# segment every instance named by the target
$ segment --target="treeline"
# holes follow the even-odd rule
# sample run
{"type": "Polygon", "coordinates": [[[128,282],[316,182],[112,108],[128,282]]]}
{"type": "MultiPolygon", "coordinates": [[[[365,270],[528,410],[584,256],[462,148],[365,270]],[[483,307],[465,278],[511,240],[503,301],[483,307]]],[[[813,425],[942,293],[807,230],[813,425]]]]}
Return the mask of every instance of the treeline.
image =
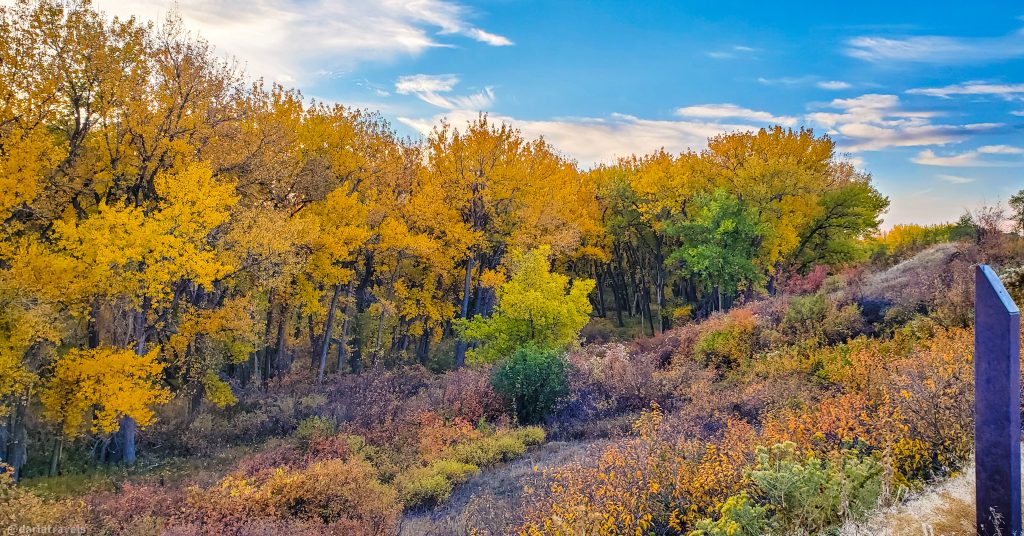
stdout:
{"type": "Polygon", "coordinates": [[[233,386],[259,386],[296,365],[313,369],[315,377],[418,362],[439,369],[461,367],[471,346],[454,329],[460,319],[490,316],[513,253],[544,250],[553,269],[574,279],[596,279],[590,298],[597,315],[653,333],[776,287],[780,277],[822,264],[843,264],[868,255],[861,239],[876,231],[887,200],[871,186],[870,177],[835,157],[834,143],[807,130],[772,129],[718,136],[704,151],[673,155],[660,152],[585,171],[542,139],[528,140],[512,127],[480,118],[463,127],[442,123],[423,141],[402,140],[377,113],[305,100],[297,90],[250,81],[231,63],[219,60],[205,42],[191,38],[173,17],[160,26],[105,16],[87,4],[43,1],[0,8],[0,306],[0,457],[17,470],[25,464],[30,427],[53,438],[53,472],[65,440],[87,437],[97,461],[134,461],[136,429],[153,421],[154,407],[174,397],[189,401],[193,412],[205,401],[223,405],[234,402],[233,386]]]}

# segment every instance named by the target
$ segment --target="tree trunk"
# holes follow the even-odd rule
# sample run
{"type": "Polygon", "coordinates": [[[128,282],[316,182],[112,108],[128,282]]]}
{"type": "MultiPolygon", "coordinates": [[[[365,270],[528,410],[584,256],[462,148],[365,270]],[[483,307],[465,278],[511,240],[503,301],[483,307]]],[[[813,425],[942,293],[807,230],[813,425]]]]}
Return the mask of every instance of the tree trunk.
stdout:
{"type": "MultiPolygon", "coordinates": [[[[137,458],[136,451],[137,422],[130,416],[124,415],[121,420],[122,443],[121,448],[121,461],[126,464],[134,464],[137,458]]],[[[134,333],[135,337],[134,352],[140,356],[145,355],[147,334],[147,315],[150,304],[148,296],[143,301],[140,308],[135,314],[134,333]]]]}
{"type": "MultiPolygon", "coordinates": [[[[462,302],[461,314],[461,318],[467,319],[469,311],[470,294],[472,279],[473,258],[471,255],[467,260],[467,264],[463,290],[464,294],[462,302]]],[[[456,369],[463,367],[465,363],[467,344],[465,340],[460,336],[456,344],[454,360],[454,365],[456,369]]]]}
{"type": "Polygon", "coordinates": [[[122,444],[121,446],[122,450],[122,462],[126,464],[134,464],[137,458],[136,445],[137,424],[135,420],[128,416],[124,416],[121,422],[122,444]]]}
{"type": "Polygon", "coordinates": [[[592,271],[595,280],[597,291],[597,315],[601,318],[606,318],[606,307],[604,289],[604,283],[603,272],[598,261],[594,261],[592,271]]]}
{"type": "Polygon", "coordinates": [[[272,359],[267,359],[266,366],[266,376],[268,380],[276,375],[277,369],[280,365],[284,356],[286,348],[286,340],[287,312],[288,308],[287,304],[282,304],[280,308],[277,336],[276,348],[272,359]]]}
{"type": "Polygon", "coordinates": [[[342,331],[338,346],[337,372],[341,372],[344,368],[347,357],[348,347],[348,342],[351,325],[352,313],[352,308],[354,300],[354,291],[355,277],[350,280],[346,293],[346,299],[342,331]]]}
{"type": "Polygon", "coordinates": [[[429,328],[424,330],[424,332],[421,336],[421,339],[417,347],[417,359],[420,364],[426,366],[429,358],[430,345],[433,329],[429,328]]]}
{"type": "Polygon", "coordinates": [[[265,385],[266,377],[264,373],[264,364],[269,358],[269,351],[273,329],[273,311],[275,306],[274,293],[271,289],[268,295],[268,304],[262,348],[253,353],[253,368],[252,372],[255,376],[255,383],[259,386],[265,385]]]}
{"type": "Polygon", "coordinates": [[[331,341],[331,337],[337,303],[341,290],[341,285],[337,284],[334,288],[328,311],[319,359],[319,365],[317,379],[317,383],[322,383],[326,369],[328,351],[331,341]]]}
{"type": "Polygon", "coordinates": [[[0,424],[0,463],[7,463],[7,449],[10,436],[9,431],[9,423],[7,419],[4,419],[0,424]]]}
{"type": "Polygon", "coordinates": [[[656,266],[655,271],[656,285],[656,296],[659,309],[659,332],[664,333],[669,327],[669,318],[667,314],[665,286],[665,261],[662,252],[662,246],[661,239],[656,233],[655,238],[655,260],[656,266]]]}
{"type": "Polygon", "coordinates": [[[64,440],[63,434],[58,434],[58,436],[54,446],[50,465],[49,476],[53,477],[58,475],[60,459],[61,457],[64,440]]]}
{"type": "Polygon", "coordinates": [[[19,480],[21,471],[27,460],[27,432],[24,421],[25,417],[25,404],[19,398],[9,416],[9,434],[6,451],[6,463],[13,468],[13,476],[14,480],[19,480]]]}

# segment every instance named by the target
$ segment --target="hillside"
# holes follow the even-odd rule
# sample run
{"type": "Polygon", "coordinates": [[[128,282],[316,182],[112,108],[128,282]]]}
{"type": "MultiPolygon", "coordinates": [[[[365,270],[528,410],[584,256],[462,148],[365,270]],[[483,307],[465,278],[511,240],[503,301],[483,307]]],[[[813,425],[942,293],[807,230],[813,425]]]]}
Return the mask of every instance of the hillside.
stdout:
{"type": "Polygon", "coordinates": [[[569,392],[540,430],[501,424],[500,405],[488,387],[486,367],[437,375],[415,368],[370,375],[331,377],[323,389],[310,388],[299,370],[263,391],[245,392],[231,409],[206,409],[176,438],[177,423],[160,419],[144,444],[190,454],[181,459],[147,458],[136,470],[93,473],[85,478],[58,477],[27,479],[25,488],[52,499],[23,502],[19,515],[60,518],[119,533],[219,531],[248,534],[286,530],[419,534],[542,532],[571,534],[606,527],[650,527],[661,533],[679,523],[711,535],[735,522],[747,533],[813,531],[846,522],[850,527],[878,526],[871,513],[890,504],[898,516],[931,516],[919,499],[903,508],[898,502],[964,467],[970,456],[970,331],[943,320],[969,318],[970,296],[965,291],[976,247],[942,243],[890,268],[823,280],[821,289],[766,298],[643,341],[590,344],[572,353],[569,392]],[[879,302],[886,304],[870,318],[860,312],[879,302]],[[72,506],[81,499],[91,506],[86,512],[72,506]],[[781,496],[768,491],[791,481],[781,496]]]}

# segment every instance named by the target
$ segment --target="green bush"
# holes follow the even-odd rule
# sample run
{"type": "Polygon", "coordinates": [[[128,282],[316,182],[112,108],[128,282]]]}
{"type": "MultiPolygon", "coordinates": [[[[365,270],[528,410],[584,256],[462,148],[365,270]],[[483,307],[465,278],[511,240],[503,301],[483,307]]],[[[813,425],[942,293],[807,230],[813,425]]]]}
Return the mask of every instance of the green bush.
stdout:
{"type": "Polygon", "coordinates": [[[495,391],[509,402],[519,422],[529,424],[541,422],[544,418],[568,392],[568,363],[562,355],[555,351],[538,349],[533,347],[524,347],[519,349],[509,358],[496,367],[492,380],[495,391]]]}
{"type": "Polygon", "coordinates": [[[726,500],[720,508],[720,517],[716,520],[707,519],[699,521],[689,536],[760,536],[766,533],[767,525],[767,509],[752,502],[746,493],[742,493],[726,500]]]}
{"type": "Polygon", "coordinates": [[[772,510],[772,522],[785,534],[802,533],[818,533],[848,519],[860,520],[877,505],[882,483],[882,467],[873,458],[843,454],[829,460],[820,460],[812,456],[802,458],[794,443],[788,442],[771,447],[758,449],[758,467],[748,475],[772,510]]]}
{"type": "Polygon", "coordinates": [[[544,442],[546,436],[544,431],[542,428],[535,426],[529,426],[516,429],[515,434],[525,445],[530,446],[538,445],[544,442]]]}
{"type": "Polygon", "coordinates": [[[882,484],[882,466],[871,457],[861,457],[848,453],[837,454],[831,459],[823,460],[811,455],[803,456],[792,441],[757,450],[757,466],[747,474],[752,484],[751,490],[730,498],[722,507],[719,520],[700,520],[691,536],[703,536],[771,534],[820,534],[828,532],[846,520],[861,520],[878,505],[882,484]]]}
{"type": "Polygon", "coordinates": [[[857,304],[852,303],[831,312],[824,321],[822,327],[823,334],[826,340],[831,344],[836,344],[845,342],[861,334],[865,328],[865,323],[860,308],[857,304]]]}
{"type": "Polygon", "coordinates": [[[439,459],[424,467],[414,468],[398,476],[395,480],[395,485],[399,492],[399,496],[406,508],[412,509],[417,508],[432,507],[445,501],[451,494],[455,484],[464,482],[473,474],[480,470],[478,466],[447,459],[439,459]]]}
{"type": "Polygon", "coordinates": [[[526,427],[513,430],[502,430],[493,435],[456,445],[447,452],[443,457],[463,463],[483,467],[512,460],[524,454],[528,446],[536,445],[542,443],[545,437],[542,429],[538,427],[526,427]]]}
{"type": "Polygon", "coordinates": [[[336,425],[334,421],[326,417],[318,416],[314,416],[301,420],[292,436],[303,442],[307,442],[312,439],[330,437],[336,433],[336,425]]]}
{"type": "Polygon", "coordinates": [[[792,299],[782,321],[782,326],[783,331],[799,338],[812,338],[818,335],[829,311],[829,302],[823,293],[797,297],[792,299]]]}
{"type": "Polygon", "coordinates": [[[451,449],[451,457],[457,461],[482,467],[512,460],[524,454],[527,447],[522,440],[510,434],[501,433],[496,435],[457,445],[451,449]]]}
{"type": "Polygon", "coordinates": [[[728,318],[721,328],[703,333],[694,346],[693,354],[696,361],[705,366],[712,366],[719,369],[730,369],[747,362],[752,358],[757,342],[757,328],[755,319],[750,315],[734,314],[728,318]]]}
{"type": "Polygon", "coordinates": [[[502,430],[492,435],[455,445],[444,452],[441,458],[424,467],[418,467],[405,471],[396,477],[394,482],[404,506],[409,509],[432,507],[442,503],[451,495],[455,484],[464,482],[482,467],[513,460],[524,454],[529,446],[543,443],[545,436],[543,430],[538,427],[526,427],[513,430],[502,430]]]}

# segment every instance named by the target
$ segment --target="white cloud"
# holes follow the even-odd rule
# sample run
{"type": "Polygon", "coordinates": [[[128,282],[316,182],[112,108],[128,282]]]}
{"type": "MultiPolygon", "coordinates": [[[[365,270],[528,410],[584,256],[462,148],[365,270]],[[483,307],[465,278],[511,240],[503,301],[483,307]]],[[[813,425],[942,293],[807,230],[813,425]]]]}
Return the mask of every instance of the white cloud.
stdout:
{"type": "Polygon", "coordinates": [[[815,77],[808,75],[797,77],[789,77],[771,78],[759,77],[757,80],[760,84],[772,86],[778,85],[783,86],[794,86],[799,85],[813,81],[815,77]]]}
{"type": "Polygon", "coordinates": [[[468,22],[472,14],[467,8],[448,0],[420,0],[413,2],[396,0],[94,0],[95,7],[111,15],[135,16],[141,19],[162,22],[170,11],[176,9],[188,30],[196,32],[217,47],[218,52],[233,55],[246,64],[249,73],[276,81],[301,84],[317,76],[318,69],[333,72],[348,70],[363,62],[389,61],[402,56],[414,56],[430,48],[453,46],[444,36],[458,35],[490,46],[505,46],[513,44],[508,38],[485,31],[468,22]]]}
{"type": "Polygon", "coordinates": [[[450,74],[435,75],[417,74],[415,75],[409,75],[400,77],[395,86],[396,91],[404,94],[420,92],[442,92],[451,91],[459,81],[456,75],[450,74]]]}
{"type": "Polygon", "coordinates": [[[765,111],[759,111],[741,107],[734,104],[708,104],[684,107],[677,109],[674,114],[683,117],[710,119],[733,118],[764,123],[778,124],[785,126],[793,126],[798,122],[797,118],[789,116],[777,116],[765,111]]]}
{"type": "Polygon", "coordinates": [[[1024,154],[1024,149],[1005,145],[990,145],[979,147],[973,150],[946,155],[938,155],[932,150],[924,150],[912,159],[912,162],[923,165],[947,167],[976,167],[1009,166],[1019,165],[1022,163],[1009,160],[994,160],[986,159],[983,155],[1019,155],[1024,154]]]}
{"type": "Polygon", "coordinates": [[[708,56],[715,59],[735,59],[742,56],[749,56],[758,50],[754,48],[742,45],[735,45],[727,49],[707,52],[708,56]]]}
{"type": "Polygon", "coordinates": [[[934,88],[917,88],[908,90],[907,93],[945,98],[950,98],[955,95],[988,95],[997,96],[1007,100],[1019,100],[1024,99],[1024,84],[1009,84],[989,83],[981,81],[971,81],[963,83],[934,88]]]}
{"type": "Polygon", "coordinates": [[[838,136],[843,149],[852,152],[879,150],[891,147],[942,145],[963,140],[969,134],[993,129],[1003,125],[991,123],[980,123],[961,125],[935,124],[931,121],[940,114],[930,111],[904,109],[897,95],[867,94],[855,98],[834,100],[827,106],[841,112],[815,112],[807,115],[806,120],[827,128],[829,133],[838,136]]]}
{"type": "Polygon", "coordinates": [[[917,164],[942,167],[974,167],[986,165],[979,158],[979,153],[976,151],[972,151],[944,156],[937,155],[933,150],[928,149],[920,152],[911,161],[917,164]]]}
{"type": "Polygon", "coordinates": [[[493,103],[495,98],[492,87],[487,87],[482,91],[474,94],[463,96],[441,95],[453,91],[459,80],[458,76],[451,74],[432,75],[422,74],[401,76],[395,84],[395,91],[400,94],[407,95],[414,95],[431,105],[450,110],[472,110],[479,111],[488,109],[493,103]]]}
{"type": "Polygon", "coordinates": [[[823,81],[816,83],[817,87],[822,89],[829,90],[839,90],[848,89],[852,87],[850,83],[842,81],[836,81],[823,81]]]}
{"type": "Polygon", "coordinates": [[[977,179],[955,175],[941,174],[937,177],[944,181],[954,184],[965,184],[970,183],[975,181],[977,179]]]}
{"type": "Polygon", "coordinates": [[[506,37],[487,32],[478,28],[471,28],[466,31],[466,35],[476,40],[492,46],[512,46],[514,43],[506,37]]]}
{"type": "Polygon", "coordinates": [[[979,153],[988,154],[1015,155],[1019,155],[1024,154],[1024,148],[1005,145],[988,145],[986,146],[982,146],[977,149],[979,153]]]}
{"type": "Polygon", "coordinates": [[[874,62],[907,62],[941,64],[960,64],[987,63],[1024,57],[1024,31],[1019,30],[1006,36],[996,37],[911,36],[894,38],[875,36],[863,36],[852,39],[847,43],[846,54],[852,57],[874,62]]]}
{"type": "MultiPolygon", "coordinates": [[[[600,163],[612,163],[618,158],[638,154],[645,154],[661,148],[671,152],[681,152],[692,149],[697,150],[706,147],[707,138],[726,132],[758,130],[753,125],[677,120],[649,120],[621,114],[614,114],[605,118],[582,117],[545,120],[527,120],[492,114],[488,118],[493,121],[504,121],[519,129],[526,138],[542,137],[568,156],[577,160],[581,165],[588,166],[600,163]]],[[[456,127],[462,127],[467,121],[476,120],[478,113],[459,110],[428,118],[416,118],[400,117],[399,121],[426,136],[439,121],[445,118],[456,127]]]]}
{"type": "Polygon", "coordinates": [[[1024,117],[1024,110],[1013,110],[1015,111],[1011,111],[1010,114],[1016,116],[1020,117],[1024,117]]]}

